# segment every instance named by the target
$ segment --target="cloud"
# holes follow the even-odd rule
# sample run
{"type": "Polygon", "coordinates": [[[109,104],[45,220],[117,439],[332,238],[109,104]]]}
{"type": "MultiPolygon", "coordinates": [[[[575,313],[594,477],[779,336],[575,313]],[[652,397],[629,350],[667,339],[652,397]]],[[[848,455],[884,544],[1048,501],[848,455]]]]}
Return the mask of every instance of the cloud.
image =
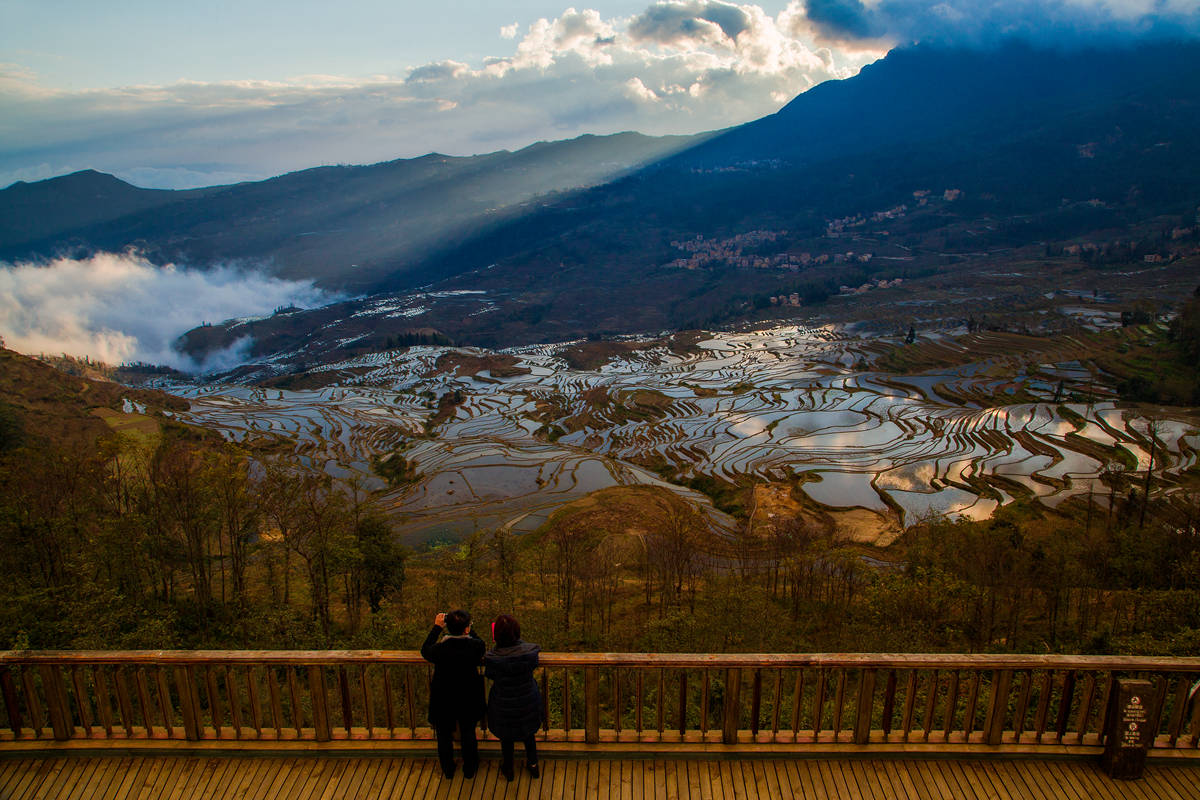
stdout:
{"type": "Polygon", "coordinates": [[[158,267],[132,254],[100,254],[84,260],[59,259],[46,264],[0,264],[0,333],[6,346],[24,353],[64,353],[78,357],[87,356],[109,363],[140,361],[162,364],[189,371],[228,367],[239,362],[251,343],[249,339],[241,340],[200,365],[172,348],[173,342],[183,333],[202,323],[267,314],[279,306],[311,307],[334,301],[307,282],[286,281],[226,265],[202,271],[172,266],[158,267]]]}
{"type": "Polygon", "coordinates": [[[286,81],[179,82],[174,84],[66,91],[40,86],[34,76],[14,65],[0,70],[0,186],[93,167],[146,186],[180,188],[260,178],[321,164],[366,163],[438,152],[463,155],[524,147],[536,141],[632,130],[655,135],[719,129],[775,112],[784,101],[826,79],[848,77],[886,52],[886,47],[818,45],[810,31],[788,29],[757,5],[717,0],[652,3],[634,17],[607,17],[594,10],[567,8],[558,16],[503,28],[496,45],[509,51],[472,64],[447,59],[417,66],[397,74],[362,77],[305,76],[286,81]]]}
{"type": "Polygon", "coordinates": [[[984,45],[1015,36],[1037,43],[1067,46],[1150,36],[1193,36],[1200,32],[1200,0],[992,0],[793,0],[781,16],[782,24],[794,35],[810,33],[823,42],[843,44],[855,41],[885,41],[895,44],[918,42],[964,45],[984,45]]]}
{"type": "Polygon", "coordinates": [[[518,34],[520,27],[519,23],[515,22],[511,24],[500,27],[500,36],[504,39],[514,39],[518,34]]]}

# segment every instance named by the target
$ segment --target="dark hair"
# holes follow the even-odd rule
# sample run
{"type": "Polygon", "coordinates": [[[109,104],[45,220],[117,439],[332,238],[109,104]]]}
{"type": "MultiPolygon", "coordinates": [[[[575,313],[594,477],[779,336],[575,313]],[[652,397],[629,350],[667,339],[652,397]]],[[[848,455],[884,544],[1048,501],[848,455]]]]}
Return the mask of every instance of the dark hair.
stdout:
{"type": "Polygon", "coordinates": [[[466,610],[458,609],[447,614],[444,621],[449,634],[454,635],[462,635],[471,622],[471,616],[466,610]]]}
{"type": "Polygon", "coordinates": [[[521,639],[521,630],[519,622],[512,616],[507,614],[502,614],[496,618],[492,628],[493,637],[497,646],[506,647],[516,644],[521,639]]]}

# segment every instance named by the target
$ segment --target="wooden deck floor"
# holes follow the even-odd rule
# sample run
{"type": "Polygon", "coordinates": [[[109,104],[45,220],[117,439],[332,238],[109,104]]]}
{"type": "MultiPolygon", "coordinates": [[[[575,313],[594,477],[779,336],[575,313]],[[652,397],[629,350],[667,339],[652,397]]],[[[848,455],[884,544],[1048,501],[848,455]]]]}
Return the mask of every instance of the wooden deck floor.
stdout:
{"type": "Polygon", "coordinates": [[[492,800],[587,797],[602,800],[693,800],[752,800],[756,798],[809,798],[891,800],[988,798],[994,800],[1111,800],[1118,797],[1139,800],[1200,800],[1200,767],[1152,765],[1140,782],[1111,781],[1091,763],[1076,761],[992,760],[987,761],[894,759],[618,760],[545,759],[542,778],[533,781],[522,773],[511,785],[503,780],[496,761],[486,760],[474,780],[444,780],[435,759],[364,757],[75,756],[71,757],[0,757],[0,800],[32,800],[39,798],[159,800],[280,798],[284,800],[451,798],[458,800],[492,800]]]}

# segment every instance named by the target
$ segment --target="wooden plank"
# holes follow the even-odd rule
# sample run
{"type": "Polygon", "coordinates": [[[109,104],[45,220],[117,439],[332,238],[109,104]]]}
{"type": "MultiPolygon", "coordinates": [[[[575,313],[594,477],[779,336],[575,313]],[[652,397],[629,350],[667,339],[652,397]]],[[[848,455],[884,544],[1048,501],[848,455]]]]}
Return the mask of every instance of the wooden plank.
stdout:
{"type": "Polygon", "coordinates": [[[70,668],[70,672],[77,717],[84,730],[85,736],[92,736],[94,719],[92,713],[92,709],[83,668],[73,664],[70,668]]]}
{"type": "Polygon", "coordinates": [[[741,674],[739,669],[732,668],[726,670],[724,688],[724,707],[722,719],[722,741],[726,744],[736,744],[740,717],[740,696],[741,674]]]}
{"type": "Polygon", "coordinates": [[[391,668],[386,665],[382,666],[382,689],[384,697],[384,701],[385,721],[389,737],[394,737],[396,733],[396,720],[391,679],[391,668]]]}
{"type": "Polygon", "coordinates": [[[798,737],[801,721],[804,688],[804,669],[797,669],[795,681],[792,696],[792,707],[791,730],[794,742],[798,737]]]}
{"type": "Polygon", "coordinates": [[[1035,742],[1040,743],[1046,730],[1049,706],[1054,684],[1053,672],[1047,671],[1043,673],[1040,689],[1038,706],[1034,722],[1035,742]]]}
{"type": "Polygon", "coordinates": [[[817,684],[815,688],[813,703],[813,733],[814,739],[819,738],[823,724],[823,717],[827,676],[825,670],[819,670],[818,675],[817,684]]]}
{"type": "Polygon", "coordinates": [[[1005,726],[1011,688],[1012,670],[1001,670],[993,674],[992,687],[992,694],[985,723],[985,741],[990,745],[999,745],[1002,741],[1005,726]]]}
{"type": "Polygon", "coordinates": [[[1176,681],[1176,690],[1174,694],[1172,711],[1168,728],[1168,742],[1171,747],[1176,747],[1179,738],[1183,735],[1183,727],[1187,705],[1189,687],[1189,681],[1181,677],[1176,681]]]}
{"type": "Polygon", "coordinates": [[[204,678],[211,722],[216,738],[223,738],[224,714],[214,665],[205,665],[204,670],[204,678]]]}
{"type": "Polygon", "coordinates": [[[902,741],[908,742],[912,727],[915,707],[917,683],[917,679],[918,675],[916,670],[910,670],[905,685],[905,703],[902,722],[902,741]]]}
{"type": "Polygon", "coordinates": [[[174,671],[177,691],[179,698],[185,738],[190,741],[195,741],[201,738],[199,718],[199,714],[194,702],[193,694],[190,689],[190,677],[188,667],[175,667],[174,671]]]}
{"type": "Polygon", "coordinates": [[[945,704],[943,712],[944,731],[943,735],[945,740],[949,740],[955,726],[955,720],[957,709],[960,684],[960,675],[958,671],[952,671],[950,674],[945,704]]]}
{"type": "Polygon", "coordinates": [[[259,681],[257,668],[249,665],[244,672],[248,699],[251,715],[251,725],[258,739],[263,739],[263,720],[259,681]]]}
{"type": "Polygon", "coordinates": [[[1094,673],[1088,673],[1084,683],[1079,712],[1076,725],[1077,731],[1076,743],[1080,744],[1084,741],[1090,718],[1093,703],[1096,692],[1096,682],[1094,673]]]}
{"type": "Polygon", "coordinates": [[[875,670],[871,668],[866,668],[860,671],[856,712],[853,733],[853,739],[856,744],[866,744],[870,736],[874,706],[875,686],[875,670]]]}
{"type": "Polygon", "coordinates": [[[93,682],[95,689],[94,698],[102,727],[106,737],[111,738],[113,734],[113,719],[111,702],[105,669],[99,665],[92,666],[93,682]]]}
{"type": "MultiPolygon", "coordinates": [[[[352,702],[346,665],[339,665],[336,671],[343,727],[348,737],[354,726],[352,702]]],[[[312,672],[310,667],[310,677],[312,672]]]]}
{"type": "Polygon", "coordinates": [[[148,667],[142,666],[135,669],[135,683],[141,717],[146,737],[154,737],[154,731],[153,718],[155,707],[151,702],[149,688],[149,683],[147,673],[148,667]]]}
{"type": "Polygon", "coordinates": [[[276,738],[281,738],[283,733],[283,724],[284,720],[282,712],[281,695],[276,673],[276,668],[268,665],[265,669],[267,677],[269,698],[271,713],[271,725],[275,728],[276,738]]]}
{"type": "Polygon", "coordinates": [[[132,710],[132,706],[124,669],[119,668],[113,671],[114,685],[117,697],[117,705],[122,725],[125,729],[127,737],[133,737],[134,721],[132,710]]]}
{"type": "MultiPolygon", "coordinates": [[[[1194,674],[1200,672],[1200,658],[1010,654],[783,653],[684,654],[680,653],[545,653],[539,659],[546,667],[576,669],[586,666],[683,669],[706,668],[794,668],[859,669],[863,667],[909,669],[975,670],[1012,669],[1140,672],[1159,674],[1194,674]]],[[[298,666],[347,664],[365,662],[412,665],[425,664],[417,651],[346,650],[308,651],[255,650],[233,651],[22,651],[0,652],[0,665],[75,664],[148,664],[152,665],[265,664],[298,666]]]]}
{"type": "Polygon", "coordinates": [[[1061,744],[1068,728],[1070,713],[1074,699],[1074,691],[1076,683],[1076,673],[1072,670],[1067,670],[1064,676],[1063,685],[1061,692],[1056,727],[1056,741],[1061,744]]]}
{"type": "Polygon", "coordinates": [[[20,710],[16,686],[11,669],[6,666],[0,666],[0,690],[2,694],[10,729],[13,733],[14,737],[18,738],[22,735],[23,719],[20,710]]]}
{"type": "Polygon", "coordinates": [[[586,667],[584,671],[585,719],[585,741],[590,744],[597,744],[599,740],[600,718],[599,687],[599,671],[597,667],[586,667]]]}
{"type": "Polygon", "coordinates": [[[358,664],[358,671],[360,691],[363,699],[364,717],[368,738],[375,738],[374,698],[368,674],[368,664],[358,664]]]}
{"type": "Polygon", "coordinates": [[[234,732],[235,739],[241,739],[244,731],[241,698],[236,677],[236,668],[228,665],[222,665],[221,670],[225,685],[227,698],[230,710],[230,719],[234,732]]]}
{"type": "Polygon", "coordinates": [[[158,700],[158,704],[165,733],[168,738],[173,738],[175,734],[174,730],[172,705],[164,667],[155,668],[155,682],[158,700]]]}
{"type": "MultiPolygon", "coordinates": [[[[975,728],[978,703],[982,680],[980,672],[972,672],[970,676],[966,707],[964,715],[963,731],[965,740],[970,741],[975,728]]],[[[997,696],[995,674],[993,672],[992,691],[993,699],[997,696]]],[[[1003,702],[1007,702],[1007,691],[1003,693],[1003,702]]],[[[985,721],[984,732],[986,738],[988,727],[985,721]]],[[[989,715],[993,707],[989,704],[989,715]]]]}
{"type": "Polygon", "coordinates": [[[884,691],[884,699],[881,720],[881,726],[885,742],[889,737],[893,728],[893,720],[897,687],[897,679],[896,670],[890,668],[884,691]]]}
{"type": "Polygon", "coordinates": [[[843,668],[838,670],[838,678],[835,698],[834,709],[833,732],[835,739],[838,737],[842,729],[847,677],[847,670],[843,668]]]}
{"type": "Polygon", "coordinates": [[[285,672],[288,688],[290,717],[295,736],[300,739],[304,723],[303,709],[301,703],[301,695],[296,668],[286,667],[285,672]]]}
{"type": "Polygon", "coordinates": [[[760,721],[762,694],[762,669],[754,669],[752,676],[752,692],[750,718],[750,728],[752,736],[756,739],[760,729],[760,721]]]}
{"type": "Polygon", "coordinates": [[[938,671],[934,670],[929,673],[929,677],[925,682],[925,716],[922,722],[924,737],[924,741],[929,742],[929,734],[933,732],[933,719],[934,711],[937,707],[937,697],[939,681],[938,671]]]}
{"type": "Polygon", "coordinates": [[[1028,711],[1032,688],[1032,674],[1028,671],[1022,671],[1020,675],[1021,679],[1017,703],[1014,713],[1014,741],[1020,742],[1025,729],[1025,725],[1028,711]]]}

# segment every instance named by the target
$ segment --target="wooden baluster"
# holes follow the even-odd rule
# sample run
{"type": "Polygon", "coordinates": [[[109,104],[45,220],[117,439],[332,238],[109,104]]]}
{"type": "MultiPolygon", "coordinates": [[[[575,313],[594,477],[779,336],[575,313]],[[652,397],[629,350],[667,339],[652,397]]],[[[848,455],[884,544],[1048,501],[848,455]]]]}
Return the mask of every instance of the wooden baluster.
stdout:
{"type": "Polygon", "coordinates": [[[323,667],[311,664],[308,668],[308,679],[314,726],[314,736],[318,742],[326,742],[332,739],[331,725],[329,720],[327,687],[323,667]]]}
{"type": "Polygon", "coordinates": [[[275,729],[276,740],[281,739],[283,735],[284,720],[282,709],[281,694],[277,674],[277,667],[267,665],[266,670],[272,725],[275,729]]]}
{"type": "Polygon", "coordinates": [[[857,706],[853,734],[854,743],[862,745],[869,742],[872,722],[876,672],[874,668],[865,668],[860,670],[857,706]]]}
{"type": "Polygon", "coordinates": [[[907,742],[911,732],[914,715],[917,690],[917,686],[918,674],[916,669],[910,669],[906,683],[905,694],[905,703],[902,722],[902,741],[907,742]]]}
{"type": "Polygon", "coordinates": [[[73,692],[78,716],[84,731],[85,736],[89,737],[93,736],[93,719],[85,678],[80,667],[72,665],[70,669],[73,692]]]}
{"type": "Polygon", "coordinates": [[[46,699],[46,705],[51,724],[52,733],[55,740],[64,741],[71,738],[73,731],[73,726],[70,713],[70,704],[60,666],[55,665],[41,665],[38,669],[46,699]]]}
{"type": "Polygon", "coordinates": [[[1040,743],[1046,730],[1050,704],[1053,691],[1054,679],[1053,673],[1048,670],[1043,673],[1039,693],[1039,701],[1034,723],[1035,731],[1035,742],[1040,743]]]}
{"type": "Polygon", "coordinates": [[[953,730],[957,708],[960,683],[960,675],[958,669],[950,671],[946,701],[943,712],[944,732],[944,740],[948,741],[953,730]]]}
{"type": "Polygon", "coordinates": [[[1081,699],[1081,704],[1077,722],[1077,733],[1076,744],[1082,744],[1087,731],[1096,690],[1096,681],[1094,673],[1089,672],[1085,680],[1084,690],[1081,699]]]}
{"type": "Polygon", "coordinates": [[[700,730],[702,740],[706,738],[709,728],[710,696],[710,671],[703,668],[702,673],[703,677],[701,695],[700,730]]]}
{"type": "Polygon", "coordinates": [[[1011,688],[1012,670],[999,670],[993,673],[992,682],[992,693],[985,724],[985,739],[988,745],[998,745],[1002,743],[1011,688]]]}
{"type": "Polygon", "coordinates": [[[679,714],[678,723],[678,728],[681,739],[686,736],[687,728],[687,717],[688,703],[687,688],[688,682],[686,670],[679,670],[679,699],[678,708],[679,714]]]}
{"type": "MultiPolygon", "coordinates": [[[[981,685],[981,671],[975,668],[971,674],[968,692],[968,698],[964,722],[964,731],[965,741],[969,743],[975,728],[976,716],[981,685]]],[[[993,674],[993,697],[996,684],[993,674]]]]}
{"type": "Polygon", "coordinates": [[[291,717],[295,738],[303,738],[302,733],[304,726],[304,720],[299,683],[296,667],[289,666],[285,668],[288,685],[291,717]]]}
{"type": "Polygon", "coordinates": [[[597,744],[599,740],[600,717],[599,698],[599,669],[594,666],[584,667],[585,733],[585,742],[589,744],[597,744]]]}
{"type": "Polygon", "coordinates": [[[339,665],[337,671],[338,683],[343,725],[347,738],[352,738],[353,725],[353,716],[352,701],[346,665],[339,665]]]}
{"type": "Polygon", "coordinates": [[[1074,670],[1067,670],[1064,677],[1056,727],[1056,734],[1057,742],[1061,744],[1068,728],[1070,711],[1073,705],[1076,676],[1074,670]]]}
{"type": "Polygon", "coordinates": [[[1188,694],[1190,687],[1189,682],[1184,675],[1178,675],[1171,717],[1168,729],[1168,740],[1170,748],[1175,748],[1179,739],[1183,732],[1183,727],[1186,716],[1188,694]]]}
{"type": "Polygon", "coordinates": [[[1025,725],[1032,688],[1032,675],[1030,671],[1026,670],[1021,672],[1021,684],[1018,697],[1018,701],[1014,717],[1014,742],[1019,743],[1025,730],[1025,725]]]}
{"type": "Polygon", "coordinates": [[[622,673],[619,667],[614,667],[612,673],[612,681],[614,712],[614,729],[619,740],[623,724],[622,719],[623,715],[622,694],[621,690],[622,682],[622,673]]]}
{"type": "Polygon", "coordinates": [[[369,739],[374,738],[374,720],[373,697],[369,687],[369,681],[367,671],[369,666],[364,663],[359,665],[359,677],[360,689],[362,694],[364,707],[364,713],[367,735],[369,739]]]}
{"type": "Polygon", "coordinates": [[[782,677],[782,669],[776,669],[773,696],[773,707],[771,729],[771,741],[775,741],[778,735],[780,714],[781,713],[782,677]]]}
{"type": "Polygon", "coordinates": [[[654,727],[659,733],[659,741],[662,741],[662,731],[666,727],[664,713],[667,689],[667,670],[659,667],[659,690],[655,697],[655,711],[659,713],[655,718],[656,722],[654,727]]]}
{"type": "Polygon", "coordinates": [[[939,671],[935,669],[931,671],[928,682],[927,689],[927,697],[924,711],[923,728],[923,741],[929,741],[934,724],[934,716],[939,685],[939,671]]]}
{"type": "Polygon", "coordinates": [[[658,682],[656,698],[656,729],[659,735],[660,742],[664,731],[665,675],[665,670],[661,668],[657,670],[658,678],[658,682]]]}
{"type": "Polygon", "coordinates": [[[209,703],[209,715],[212,719],[212,729],[216,734],[218,740],[223,738],[222,730],[224,726],[224,712],[221,706],[221,693],[217,686],[217,677],[210,666],[204,666],[204,691],[208,693],[209,703]]]}
{"type": "Polygon", "coordinates": [[[643,670],[639,668],[636,671],[635,683],[636,703],[635,728],[638,735],[638,739],[641,740],[643,729],[644,686],[643,674],[643,670]]]}
{"type": "Polygon", "coordinates": [[[115,667],[113,676],[117,700],[117,705],[122,725],[125,729],[126,738],[133,737],[133,717],[131,701],[125,675],[125,669],[121,667],[115,667]]]}
{"type": "Polygon", "coordinates": [[[541,691],[543,703],[543,728],[544,735],[548,736],[550,727],[550,713],[549,676],[549,670],[543,668],[541,678],[541,691]]]}
{"type": "Polygon", "coordinates": [[[263,723],[258,672],[255,666],[246,666],[245,675],[247,693],[251,714],[251,724],[258,740],[263,738],[263,723]]]}
{"type": "Polygon", "coordinates": [[[92,672],[96,706],[100,721],[105,733],[106,738],[111,738],[113,734],[113,719],[110,695],[105,670],[101,665],[92,665],[92,672]]]}
{"type": "Polygon", "coordinates": [[[382,669],[382,679],[384,699],[385,720],[388,732],[388,737],[393,739],[396,735],[396,729],[393,696],[393,692],[391,682],[391,669],[388,665],[384,665],[382,669]]]}
{"type": "Polygon", "coordinates": [[[754,670],[752,681],[752,697],[751,718],[750,723],[752,740],[757,741],[760,728],[761,703],[762,695],[762,671],[759,667],[754,670]]]}
{"type": "MultiPolygon", "coordinates": [[[[194,688],[195,677],[193,667],[178,666],[174,670],[177,692],[179,698],[185,738],[189,741],[196,741],[201,739],[201,726],[198,702],[194,688]]],[[[121,696],[120,683],[118,683],[118,695],[119,701],[121,696]]]]}
{"type": "Polygon", "coordinates": [[[44,729],[41,710],[41,704],[39,700],[34,679],[34,670],[32,666],[26,666],[21,669],[21,681],[26,699],[26,704],[35,738],[41,738],[44,734],[44,729]]]}
{"type": "Polygon", "coordinates": [[[796,671],[796,678],[793,690],[792,713],[791,729],[793,736],[793,742],[797,740],[801,722],[802,707],[804,687],[804,669],[799,667],[796,671]]]}
{"type": "Polygon", "coordinates": [[[17,689],[10,669],[6,666],[0,666],[0,689],[2,693],[10,729],[15,739],[22,736],[23,720],[20,710],[17,689]]]}
{"type": "Polygon", "coordinates": [[[1100,744],[1105,744],[1107,738],[1106,734],[1108,729],[1108,716],[1111,710],[1110,705],[1112,693],[1116,687],[1116,674],[1113,672],[1109,672],[1106,677],[1106,683],[1101,702],[1098,708],[1098,740],[1100,744]]]}
{"type": "Polygon", "coordinates": [[[230,718],[234,731],[235,739],[241,739],[243,734],[243,723],[241,698],[236,677],[236,668],[228,665],[222,665],[221,672],[223,677],[230,709],[230,718]]]}
{"type": "Polygon", "coordinates": [[[844,713],[845,695],[845,691],[847,679],[847,670],[844,668],[838,668],[838,679],[835,697],[833,732],[835,742],[839,739],[842,728],[844,713]]]}
{"type": "Polygon", "coordinates": [[[147,675],[146,676],[147,667],[140,667],[135,669],[137,695],[146,738],[154,738],[153,713],[153,707],[151,703],[147,675]]]}
{"type": "Polygon", "coordinates": [[[1189,723],[1190,739],[1190,747],[1197,748],[1200,744],[1200,695],[1196,695],[1193,700],[1191,718],[1189,723]]]}
{"type": "Polygon", "coordinates": [[[827,671],[824,667],[818,670],[818,679],[814,694],[813,711],[813,730],[814,740],[819,740],[820,733],[822,729],[827,679],[827,671]]]}
{"type": "Polygon", "coordinates": [[[167,681],[166,668],[160,665],[155,670],[155,680],[159,704],[159,708],[163,723],[164,730],[168,739],[175,738],[173,707],[167,681]]]}
{"type": "Polygon", "coordinates": [[[563,695],[564,731],[568,735],[572,728],[570,688],[569,672],[565,667],[561,672],[562,677],[563,695]]]}
{"type": "MultiPolygon", "coordinates": [[[[415,690],[413,679],[413,671],[410,667],[405,673],[406,701],[409,719],[410,735],[415,736],[417,715],[416,717],[415,690]]],[[[545,698],[545,692],[542,697],[545,698]]]]}
{"type": "Polygon", "coordinates": [[[893,729],[893,721],[897,683],[896,669],[888,669],[888,679],[885,686],[885,691],[882,715],[882,728],[884,741],[887,741],[893,729]]]}
{"type": "Polygon", "coordinates": [[[731,745],[737,743],[740,718],[740,699],[741,671],[737,668],[726,668],[725,673],[725,689],[724,708],[722,724],[722,740],[724,744],[731,745]]]}

